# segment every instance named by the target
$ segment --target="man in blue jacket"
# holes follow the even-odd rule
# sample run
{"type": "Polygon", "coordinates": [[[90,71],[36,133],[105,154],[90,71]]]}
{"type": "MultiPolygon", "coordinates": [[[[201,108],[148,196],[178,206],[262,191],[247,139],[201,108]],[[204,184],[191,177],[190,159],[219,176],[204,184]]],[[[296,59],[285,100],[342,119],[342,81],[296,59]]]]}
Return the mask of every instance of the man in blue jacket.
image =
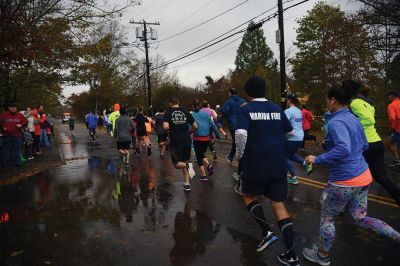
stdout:
{"type": "Polygon", "coordinates": [[[228,162],[232,162],[236,152],[235,137],[235,131],[237,127],[237,117],[239,110],[240,106],[246,101],[237,95],[237,91],[234,87],[229,90],[229,96],[228,100],[226,100],[221,110],[222,115],[226,117],[228,121],[228,125],[229,129],[232,139],[232,143],[231,150],[227,157],[228,162]]]}
{"type": "Polygon", "coordinates": [[[97,118],[95,114],[92,113],[94,112],[90,112],[88,116],[86,117],[85,121],[87,125],[89,130],[89,134],[92,138],[93,141],[95,141],[95,137],[97,124],[97,118]]]}

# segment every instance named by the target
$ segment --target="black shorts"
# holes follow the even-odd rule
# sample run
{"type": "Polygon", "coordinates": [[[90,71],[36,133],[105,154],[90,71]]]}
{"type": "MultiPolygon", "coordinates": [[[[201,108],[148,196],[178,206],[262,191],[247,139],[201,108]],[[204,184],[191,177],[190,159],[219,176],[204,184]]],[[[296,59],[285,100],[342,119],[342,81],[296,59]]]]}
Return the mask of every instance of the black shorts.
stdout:
{"type": "Polygon", "coordinates": [[[168,137],[168,134],[164,133],[166,134],[157,134],[158,143],[166,142],[168,137]]]}
{"type": "Polygon", "coordinates": [[[117,148],[118,150],[123,149],[128,150],[130,147],[131,142],[130,141],[122,142],[117,141],[117,148]]]}
{"type": "Polygon", "coordinates": [[[175,166],[178,162],[186,162],[190,160],[191,156],[191,145],[190,143],[184,144],[181,143],[177,144],[175,143],[170,145],[170,149],[172,161],[175,166]]]}
{"type": "Polygon", "coordinates": [[[193,142],[194,150],[195,152],[198,165],[201,166],[203,165],[203,160],[205,157],[206,152],[209,145],[209,141],[198,141],[194,140],[193,142]]]}
{"type": "Polygon", "coordinates": [[[244,194],[251,197],[254,196],[264,195],[266,197],[276,202],[284,202],[287,200],[288,186],[286,177],[282,177],[280,178],[263,180],[243,178],[240,179],[240,191],[244,194]]]}

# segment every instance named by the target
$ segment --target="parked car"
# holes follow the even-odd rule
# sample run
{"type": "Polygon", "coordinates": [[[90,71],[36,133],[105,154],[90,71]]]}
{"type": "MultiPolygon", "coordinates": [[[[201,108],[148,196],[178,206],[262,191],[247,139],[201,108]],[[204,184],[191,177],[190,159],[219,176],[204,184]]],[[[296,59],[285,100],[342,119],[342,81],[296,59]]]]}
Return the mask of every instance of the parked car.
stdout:
{"type": "Polygon", "coordinates": [[[63,125],[64,123],[68,123],[69,120],[71,116],[70,117],[70,113],[63,113],[62,120],[63,125]]]}

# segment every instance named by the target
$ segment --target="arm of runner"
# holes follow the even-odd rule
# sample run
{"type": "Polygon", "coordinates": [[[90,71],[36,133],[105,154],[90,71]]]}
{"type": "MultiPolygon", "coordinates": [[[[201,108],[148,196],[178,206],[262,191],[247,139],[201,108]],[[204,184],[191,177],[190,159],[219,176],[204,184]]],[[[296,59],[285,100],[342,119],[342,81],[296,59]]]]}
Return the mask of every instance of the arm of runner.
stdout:
{"type": "Polygon", "coordinates": [[[218,139],[221,139],[221,137],[217,128],[215,124],[212,120],[211,118],[210,120],[210,125],[211,127],[218,139]]]}
{"type": "Polygon", "coordinates": [[[329,152],[321,154],[315,158],[315,163],[318,164],[328,164],[328,165],[341,160],[349,155],[351,151],[351,139],[348,131],[343,123],[339,121],[340,122],[334,122],[329,123],[328,128],[328,133],[331,138],[333,142],[333,147],[329,152]]]}
{"type": "Polygon", "coordinates": [[[169,123],[164,121],[163,123],[163,127],[165,130],[169,130],[169,123]]]}

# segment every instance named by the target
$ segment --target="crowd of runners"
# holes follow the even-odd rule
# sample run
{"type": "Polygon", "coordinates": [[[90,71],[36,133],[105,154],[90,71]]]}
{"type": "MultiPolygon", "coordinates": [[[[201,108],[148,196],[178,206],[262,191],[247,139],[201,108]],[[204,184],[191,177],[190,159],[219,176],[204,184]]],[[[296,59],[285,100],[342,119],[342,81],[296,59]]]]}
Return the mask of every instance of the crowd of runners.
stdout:
{"type": "MultiPolygon", "coordinates": [[[[160,159],[166,159],[167,152],[169,152],[173,166],[183,172],[183,192],[191,192],[190,180],[196,176],[191,157],[194,152],[199,171],[198,179],[205,184],[214,173],[214,167],[206,155],[209,148],[215,160],[218,156],[213,145],[215,139],[228,138],[222,126],[222,116],[227,122],[232,141],[230,152],[225,156],[228,162],[238,161],[238,169],[234,176],[236,180],[235,191],[243,197],[243,201],[250,214],[261,229],[262,239],[256,249],[259,253],[278,240],[276,233],[272,230],[265,217],[263,209],[259,202],[259,195],[269,199],[286,248],[277,258],[283,265],[300,265],[299,258],[295,251],[293,231],[293,222],[285,206],[288,190],[288,184],[298,185],[297,175],[293,162],[301,165],[308,176],[313,172],[313,165],[327,165],[329,170],[327,179],[328,183],[321,196],[321,213],[319,233],[319,240],[310,248],[304,248],[302,252],[305,258],[320,265],[330,265],[329,255],[335,238],[335,217],[344,210],[351,214],[357,226],[370,230],[400,245],[400,233],[384,222],[368,216],[367,211],[368,193],[373,180],[380,184],[400,206],[400,190],[387,174],[385,162],[385,146],[376,129],[375,122],[375,109],[368,95],[368,86],[350,79],[328,89],[324,119],[323,153],[319,155],[309,155],[304,158],[297,153],[304,148],[305,141],[310,140],[319,145],[319,139],[310,132],[313,115],[295,95],[289,95],[286,100],[287,107],[285,110],[265,98],[266,84],[262,78],[254,76],[245,83],[244,90],[249,100],[247,102],[239,96],[237,90],[232,87],[229,91],[229,97],[221,107],[217,106],[214,111],[206,100],[193,99],[191,111],[181,107],[178,97],[172,96],[167,107],[161,107],[153,117],[145,114],[143,108],[137,108],[131,117],[125,105],[116,103],[111,111],[100,113],[89,112],[84,118],[92,142],[96,142],[97,131],[101,131],[106,127],[110,144],[115,138],[117,148],[125,167],[130,167],[131,150],[137,155],[144,152],[148,157],[153,153],[149,135],[155,130],[160,151],[160,159]]],[[[10,141],[22,136],[25,127],[29,127],[29,118],[17,112],[15,104],[11,103],[0,117],[3,138],[3,164],[9,160],[8,152],[10,141]]],[[[400,100],[398,92],[392,91],[387,95],[390,102],[387,108],[388,118],[391,131],[388,142],[393,158],[392,166],[400,165],[398,149],[400,145],[400,100]]],[[[33,110],[29,112],[34,118],[35,136],[37,140],[36,128],[45,115],[40,108],[37,115],[33,110]]],[[[75,120],[71,118],[68,125],[73,132],[75,120]]],[[[18,152],[14,159],[17,164],[22,156],[18,152]]],[[[21,144],[16,141],[12,149],[17,149],[21,144]]],[[[43,136],[42,141],[46,147],[50,147],[43,136]]],[[[40,136],[47,130],[42,128],[40,136]]]]}
{"type": "MultiPolygon", "coordinates": [[[[321,196],[321,213],[319,233],[319,241],[310,248],[303,248],[303,255],[307,260],[322,265],[330,265],[329,255],[335,238],[335,217],[345,209],[351,214],[357,226],[370,230],[385,238],[400,244],[400,234],[385,222],[368,216],[367,211],[368,192],[373,179],[384,188],[400,206],[400,189],[387,175],[384,157],[386,148],[375,127],[375,109],[368,95],[368,86],[350,79],[329,89],[324,117],[324,135],[323,146],[324,152],[318,156],[310,155],[303,159],[297,152],[304,147],[305,141],[310,140],[319,145],[319,138],[309,133],[314,116],[295,95],[289,95],[286,100],[287,108],[283,111],[281,107],[264,98],[266,87],[265,81],[256,75],[246,82],[244,90],[249,99],[248,103],[238,95],[237,90],[233,88],[229,90],[229,99],[216,111],[211,108],[207,101],[193,100],[191,112],[181,107],[177,96],[170,97],[168,109],[160,108],[153,119],[145,115],[142,108],[137,108],[135,115],[129,118],[126,107],[115,104],[113,112],[97,115],[91,113],[86,116],[86,123],[92,137],[96,134],[95,129],[104,122],[110,135],[116,139],[117,148],[126,167],[129,167],[129,158],[131,144],[135,154],[139,154],[144,148],[149,156],[152,149],[149,136],[153,128],[157,136],[161,159],[165,159],[168,148],[174,167],[182,171],[184,192],[191,192],[190,180],[196,176],[191,158],[193,152],[200,172],[198,176],[200,181],[207,182],[214,172],[214,167],[206,156],[207,148],[211,151],[215,160],[217,155],[213,145],[215,138],[219,139],[228,137],[222,127],[221,116],[226,118],[232,141],[231,149],[225,160],[231,163],[238,159],[238,171],[234,175],[236,180],[235,191],[243,197],[244,204],[262,231],[262,240],[255,250],[261,252],[278,239],[265,218],[262,206],[258,202],[259,195],[269,198],[276,220],[287,249],[277,257],[283,265],[301,265],[294,248],[293,233],[293,222],[285,207],[288,189],[288,184],[298,185],[296,173],[293,162],[300,164],[307,175],[311,174],[314,165],[328,165],[328,183],[321,196]]],[[[400,164],[398,150],[400,143],[400,100],[397,92],[392,91],[387,95],[390,102],[387,108],[389,122],[392,133],[389,137],[388,143],[393,156],[392,166],[400,164]]]]}

